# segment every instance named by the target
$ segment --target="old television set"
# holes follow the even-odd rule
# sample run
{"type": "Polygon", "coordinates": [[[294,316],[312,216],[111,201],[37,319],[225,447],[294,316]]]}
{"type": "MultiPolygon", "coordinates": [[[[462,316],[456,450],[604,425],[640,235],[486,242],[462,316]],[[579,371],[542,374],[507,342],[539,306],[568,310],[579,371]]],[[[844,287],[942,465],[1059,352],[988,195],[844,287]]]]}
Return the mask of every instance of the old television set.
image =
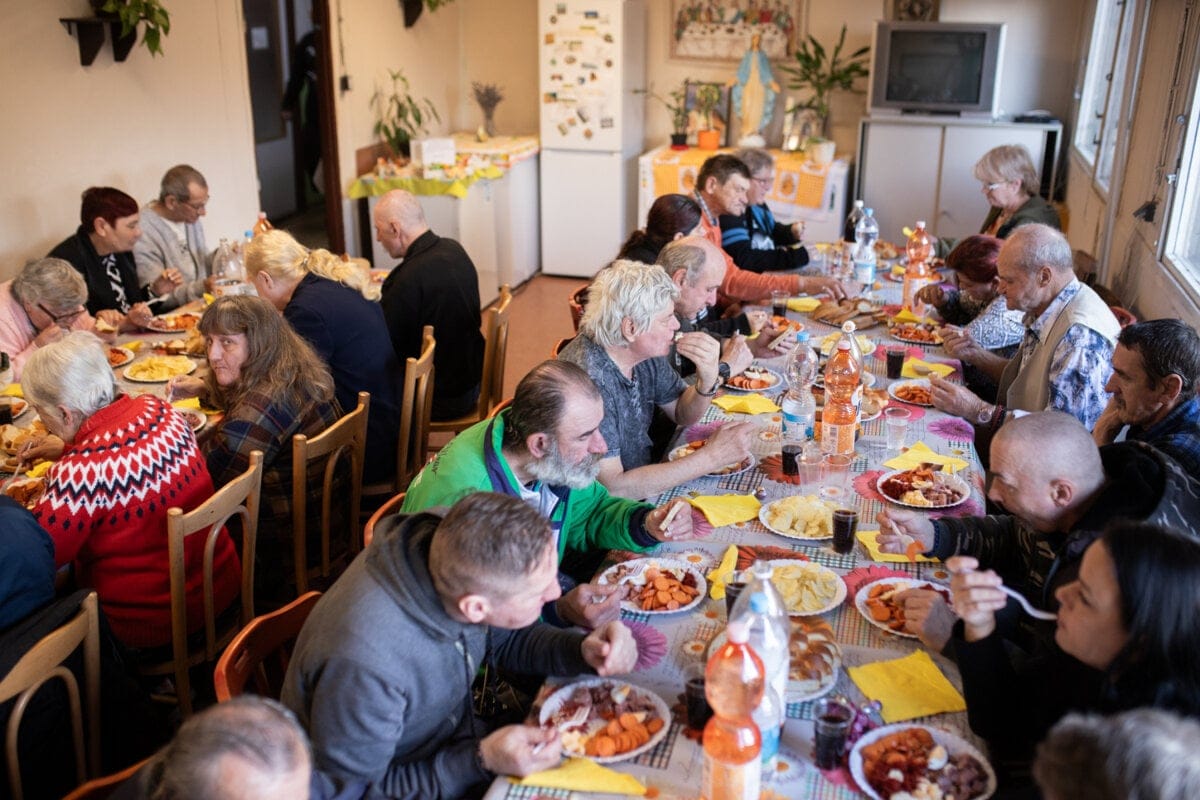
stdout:
{"type": "Polygon", "coordinates": [[[872,114],[902,113],[950,115],[989,118],[996,116],[1005,27],[1003,23],[954,23],[878,21],[874,31],[868,105],[872,114]]]}

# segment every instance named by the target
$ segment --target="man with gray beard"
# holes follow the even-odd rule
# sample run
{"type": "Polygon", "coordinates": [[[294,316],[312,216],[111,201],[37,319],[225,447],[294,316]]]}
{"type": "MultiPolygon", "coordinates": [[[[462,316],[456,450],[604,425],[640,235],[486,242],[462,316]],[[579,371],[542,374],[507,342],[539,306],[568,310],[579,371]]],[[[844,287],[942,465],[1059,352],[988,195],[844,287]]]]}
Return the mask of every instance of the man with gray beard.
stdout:
{"type": "MultiPolygon", "coordinates": [[[[579,366],[555,359],[538,365],[519,382],[511,404],[494,418],[480,422],[456,436],[410,484],[401,512],[408,513],[450,504],[475,491],[492,491],[524,499],[549,521],[557,538],[560,559],[617,549],[640,552],[664,540],[685,540],[693,537],[692,515],[686,507],[664,526],[673,505],[687,503],[679,498],[657,508],[642,502],[614,497],[595,479],[608,448],[599,430],[604,413],[603,400],[591,379],[579,366]]],[[[612,587],[587,582],[588,575],[569,576],[559,569],[563,596],[543,609],[543,621],[561,624],[576,624],[594,628],[619,616],[620,598],[612,587]]]]}

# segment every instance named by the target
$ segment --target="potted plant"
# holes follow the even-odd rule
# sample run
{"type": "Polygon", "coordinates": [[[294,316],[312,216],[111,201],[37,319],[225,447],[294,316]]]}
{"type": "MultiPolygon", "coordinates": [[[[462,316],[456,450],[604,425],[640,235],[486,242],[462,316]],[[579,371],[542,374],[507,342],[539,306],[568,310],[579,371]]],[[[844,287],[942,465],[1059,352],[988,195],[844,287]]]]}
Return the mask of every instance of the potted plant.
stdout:
{"type": "Polygon", "coordinates": [[[678,89],[668,93],[669,100],[649,89],[640,89],[634,90],[634,94],[644,94],[660,103],[667,109],[671,116],[672,124],[671,145],[672,149],[686,149],[688,114],[686,99],[686,83],[678,89]]]}
{"type": "Polygon", "coordinates": [[[801,42],[795,53],[796,65],[780,67],[782,71],[792,77],[787,88],[809,91],[810,95],[807,99],[792,106],[791,110],[802,109],[811,109],[818,118],[823,136],[828,137],[829,129],[830,103],[833,91],[840,90],[862,93],[854,85],[857,79],[869,75],[867,69],[869,46],[859,48],[843,60],[842,52],[847,29],[844,23],[836,45],[830,53],[811,35],[801,42]]]}
{"type": "Polygon", "coordinates": [[[143,25],[143,35],[142,42],[153,56],[162,54],[161,39],[170,32],[170,22],[169,13],[160,0],[91,0],[93,9],[98,15],[119,19],[121,23],[121,38],[136,36],[138,26],[143,25]]]}
{"type": "Polygon", "coordinates": [[[721,98],[721,87],[716,84],[706,83],[698,86],[695,95],[696,110],[703,120],[705,127],[697,132],[697,147],[706,150],[716,150],[720,145],[720,132],[714,128],[712,115],[721,98]]]}
{"type": "Polygon", "coordinates": [[[382,138],[391,148],[394,155],[409,156],[411,139],[425,133],[427,125],[431,119],[440,122],[440,117],[429,98],[416,99],[410,93],[410,85],[402,70],[388,70],[392,82],[390,94],[378,88],[369,102],[377,117],[373,132],[382,138]]]}

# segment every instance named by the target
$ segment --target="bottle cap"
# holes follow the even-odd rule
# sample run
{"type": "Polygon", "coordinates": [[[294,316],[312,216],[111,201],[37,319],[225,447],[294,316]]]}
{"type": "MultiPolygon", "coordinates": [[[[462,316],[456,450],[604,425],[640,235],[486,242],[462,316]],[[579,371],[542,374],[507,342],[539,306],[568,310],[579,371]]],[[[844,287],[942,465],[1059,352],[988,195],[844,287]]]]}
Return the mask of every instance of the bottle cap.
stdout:
{"type": "Polygon", "coordinates": [[[748,630],[745,624],[737,621],[732,621],[727,624],[726,632],[728,641],[735,644],[745,644],[748,640],[748,630]]]}
{"type": "Polygon", "coordinates": [[[867,216],[873,216],[873,208],[868,207],[864,209],[864,214],[867,216]]]}
{"type": "Polygon", "coordinates": [[[864,203],[864,201],[860,199],[856,199],[854,203],[856,207],[861,208],[863,207],[864,203]]]}
{"type": "Polygon", "coordinates": [[[808,331],[800,331],[795,335],[795,339],[797,343],[805,343],[809,341],[810,336],[808,331]]]}
{"type": "Polygon", "coordinates": [[[918,220],[916,223],[916,227],[919,228],[923,228],[926,226],[926,222],[923,220],[918,220]]]}
{"type": "Polygon", "coordinates": [[[767,612],[767,599],[765,594],[761,592],[756,592],[751,595],[749,602],[750,609],[755,613],[762,614],[767,612]]]}
{"type": "Polygon", "coordinates": [[[856,326],[854,322],[849,320],[842,325],[842,329],[845,333],[849,334],[853,334],[856,330],[856,326]]]}

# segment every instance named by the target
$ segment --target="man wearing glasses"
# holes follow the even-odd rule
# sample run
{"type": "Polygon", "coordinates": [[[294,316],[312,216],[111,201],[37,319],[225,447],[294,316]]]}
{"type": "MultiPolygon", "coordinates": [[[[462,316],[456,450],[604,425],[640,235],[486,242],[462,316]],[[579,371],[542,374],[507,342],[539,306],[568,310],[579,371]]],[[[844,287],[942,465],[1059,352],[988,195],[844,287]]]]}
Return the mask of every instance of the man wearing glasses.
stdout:
{"type": "Polygon", "coordinates": [[[87,288],[83,277],[65,260],[54,258],[45,258],[29,262],[15,278],[0,284],[0,352],[9,353],[15,382],[20,379],[24,362],[37,348],[59,340],[69,330],[95,330],[95,319],[86,311],[87,288]]]}
{"type": "Polygon", "coordinates": [[[210,286],[212,254],[207,247],[201,219],[205,215],[209,196],[206,180],[197,169],[182,163],[169,169],[162,178],[159,197],[146,205],[141,216],[142,238],[135,244],[133,252],[140,284],[147,287],[165,275],[176,282],[175,288],[160,299],[157,310],[174,308],[201,297],[210,286]]]}
{"type": "Polygon", "coordinates": [[[748,147],[733,154],[749,168],[750,179],[745,210],[742,214],[724,214],[720,216],[722,239],[721,245],[739,267],[757,273],[801,268],[809,263],[809,254],[804,247],[792,247],[799,244],[803,232],[804,222],[794,222],[789,225],[778,222],[765,201],[772,188],[774,180],[774,159],[766,150],[748,147]]]}

